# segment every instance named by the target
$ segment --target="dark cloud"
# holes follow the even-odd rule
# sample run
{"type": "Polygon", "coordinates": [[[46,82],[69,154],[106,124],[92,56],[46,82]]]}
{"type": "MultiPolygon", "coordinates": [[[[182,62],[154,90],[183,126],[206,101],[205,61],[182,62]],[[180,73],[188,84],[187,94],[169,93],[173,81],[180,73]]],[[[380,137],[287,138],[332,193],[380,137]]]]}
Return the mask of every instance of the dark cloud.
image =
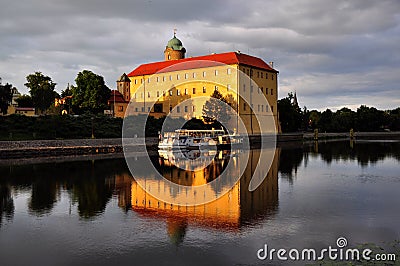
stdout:
{"type": "Polygon", "coordinates": [[[397,73],[400,66],[400,2],[396,0],[375,1],[371,0],[336,1],[304,0],[294,1],[270,1],[258,0],[247,2],[219,0],[215,1],[159,0],[142,1],[120,0],[116,1],[96,0],[79,1],[75,0],[33,0],[8,1],[2,2],[0,12],[0,30],[1,36],[0,57],[0,75],[4,82],[10,82],[26,93],[24,86],[26,75],[40,70],[58,83],[57,90],[64,89],[68,83],[73,83],[78,71],[89,69],[105,77],[108,86],[114,88],[116,79],[122,72],[129,72],[141,63],[163,60],[163,50],[167,41],[172,37],[172,29],[177,28],[179,37],[183,42],[189,56],[203,55],[208,53],[238,50],[258,56],[267,61],[273,61],[280,72],[280,97],[296,90],[302,105],[306,105],[310,108],[337,108],[346,104],[352,105],[365,104],[378,106],[384,109],[399,106],[400,77],[397,73]]]}

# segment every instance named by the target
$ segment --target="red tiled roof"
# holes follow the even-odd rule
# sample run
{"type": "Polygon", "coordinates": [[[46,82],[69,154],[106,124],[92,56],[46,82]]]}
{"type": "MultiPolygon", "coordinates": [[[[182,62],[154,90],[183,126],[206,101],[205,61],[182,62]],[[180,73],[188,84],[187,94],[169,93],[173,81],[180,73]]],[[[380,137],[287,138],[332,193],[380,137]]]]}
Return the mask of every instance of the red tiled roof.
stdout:
{"type": "Polygon", "coordinates": [[[114,102],[114,99],[116,103],[125,103],[126,101],[124,99],[122,94],[117,90],[112,90],[111,93],[110,98],[109,96],[108,102],[109,104],[114,102]],[[115,94],[115,98],[114,96],[115,94]]]}
{"type": "Polygon", "coordinates": [[[214,54],[208,55],[188,58],[177,60],[164,61],[145,64],[141,65],[128,74],[129,77],[144,75],[149,75],[157,73],[162,73],[181,70],[191,69],[216,66],[225,64],[229,65],[234,64],[239,64],[253,67],[273,72],[278,73],[278,71],[272,68],[260,58],[241,53],[235,52],[226,52],[228,53],[214,54]]]}

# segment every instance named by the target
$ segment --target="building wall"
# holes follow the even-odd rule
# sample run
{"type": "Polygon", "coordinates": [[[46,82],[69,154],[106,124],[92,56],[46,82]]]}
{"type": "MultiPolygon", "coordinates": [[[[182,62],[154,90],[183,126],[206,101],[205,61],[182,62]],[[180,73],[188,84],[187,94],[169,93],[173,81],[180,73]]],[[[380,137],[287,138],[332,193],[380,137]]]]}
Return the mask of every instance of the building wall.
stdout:
{"type": "Polygon", "coordinates": [[[257,121],[256,114],[263,119],[275,118],[275,128],[278,128],[277,110],[277,74],[272,72],[267,71],[234,64],[186,70],[182,70],[131,77],[130,88],[132,104],[129,114],[132,115],[144,113],[158,117],[166,115],[172,110],[171,117],[184,117],[185,119],[198,118],[202,118],[202,109],[204,104],[207,99],[197,99],[196,97],[201,96],[210,97],[216,88],[224,96],[230,93],[238,105],[240,111],[238,111],[244,122],[248,132],[255,133],[266,132],[270,132],[275,129],[260,129],[255,122],[257,121]],[[162,111],[154,110],[153,103],[162,105],[162,111]],[[246,95],[251,102],[246,102],[237,95],[246,95]],[[263,94],[270,105],[267,107],[262,99],[263,94]],[[174,109],[177,105],[185,100],[189,100],[178,108],[174,109]],[[247,75],[250,75],[254,83],[251,82],[247,75]],[[253,104],[253,111],[250,110],[250,104],[253,104]],[[246,74],[241,74],[236,70],[238,69],[246,74]]]}

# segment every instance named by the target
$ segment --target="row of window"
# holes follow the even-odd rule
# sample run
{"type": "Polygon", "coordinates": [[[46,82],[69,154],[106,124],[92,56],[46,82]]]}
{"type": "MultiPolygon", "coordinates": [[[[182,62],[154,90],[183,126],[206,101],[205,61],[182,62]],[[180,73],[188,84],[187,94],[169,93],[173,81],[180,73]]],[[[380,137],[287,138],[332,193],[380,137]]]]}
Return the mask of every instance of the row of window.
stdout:
{"type": "MultiPolygon", "coordinates": [[[[258,112],[264,112],[264,105],[260,104],[258,104],[257,109],[258,112]]],[[[247,103],[243,103],[243,110],[246,111],[247,111],[248,104],[247,103]]],[[[269,112],[269,106],[270,105],[265,105],[265,112],[269,112]]],[[[273,109],[274,111],[272,104],[270,107],[271,108],[271,112],[273,112],[273,109]]],[[[254,112],[254,107],[252,103],[251,106],[254,112]]]]}
{"type": "MultiPolygon", "coordinates": [[[[265,107],[264,109],[264,105],[258,103],[257,108],[258,106],[257,111],[260,112],[269,112],[269,105],[265,105],[265,107]]],[[[158,108],[157,109],[155,104],[155,112],[162,112],[162,107],[163,106],[159,107],[160,104],[157,105],[158,108]]],[[[247,111],[248,105],[247,103],[243,103],[243,110],[246,111],[247,111]]],[[[181,113],[181,106],[177,106],[176,109],[176,113],[181,113]]],[[[185,113],[189,112],[189,106],[184,106],[183,110],[184,110],[185,113]]],[[[191,109],[193,109],[190,111],[195,112],[196,110],[196,106],[193,105],[191,109]]],[[[169,111],[172,112],[173,112],[173,108],[171,104],[169,107],[169,111]]],[[[119,106],[118,111],[123,111],[123,107],[121,106],[119,106]]],[[[145,111],[145,107],[141,107],[141,112],[143,112],[145,111]]],[[[137,106],[134,111],[139,112],[139,108],[137,106]]],[[[148,107],[147,107],[147,111],[150,112],[152,108],[148,107]]],[[[270,107],[272,113],[274,109],[272,105],[270,107]]],[[[253,103],[252,105],[252,110],[254,108],[253,103]]]]}
{"type": "MultiPolygon", "coordinates": [[[[260,71],[256,71],[256,74],[257,78],[264,79],[265,76],[265,79],[271,78],[271,80],[274,80],[274,75],[275,74],[266,72],[260,71]]],[[[253,69],[249,68],[244,68],[241,70],[249,76],[252,77],[254,77],[254,73],[253,69]]]]}
{"type": "MultiPolygon", "coordinates": [[[[196,88],[192,88],[191,90],[187,88],[185,88],[184,91],[184,95],[188,95],[190,92],[190,90],[192,94],[196,94],[196,88]]],[[[275,93],[274,92],[273,88],[269,89],[265,88],[265,93],[267,96],[269,92],[271,96],[275,93]]],[[[262,87],[261,87],[257,89],[258,94],[263,93],[264,95],[264,88],[262,87]]],[[[176,95],[179,96],[181,95],[181,90],[177,89],[176,91],[176,95]]],[[[207,93],[207,88],[203,86],[202,91],[203,93],[207,93]]],[[[228,93],[231,89],[231,85],[229,83],[226,88],[227,88],[228,93]]],[[[173,96],[173,91],[172,89],[168,92],[169,96],[173,96]]],[[[160,95],[160,91],[156,91],[156,97],[159,98],[161,94],[160,95]]],[[[147,93],[147,97],[150,98],[151,94],[149,90],[147,93]]],[[[219,90],[219,86],[214,86],[214,90],[219,90]]],[[[166,91],[162,91],[162,96],[166,96],[166,91]]],[[[246,85],[243,85],[243,91],[246,92],[246,85]]],[[[253,86],[251,86],[250,92],[253,93],[253,86]]],[[[140,93],[140,98],[143,98],[143,92],[140,93]]],[[[137,93],[135,93],[134,96],[135,100],[137,97],[137,93]]]]}
{"type": "MultiPolygon", "coordinates": [[[[157,82],[161,82],[172,81],[175,76],[176,78],[176,80],[180,80],[182,78],[187,79],[191,78],[189,77],[195,78],[197,77],[197,73],[195,72],[191,73],[179,74],[174,75],[164,76],[160,77],[160,76],[155,77],[155,81],[157,82]]],[[[144,80],[143,78],[138,78],[140,79],[134,79],[134,84],[142,84],[144,80]]],[[[226,69],[226,74],[229,75],[232,73],[232,69],[231,68],[227,68],[229,69],[226,69]]],[[[213,72],[215,76],[218,76],[220,71],[218,70],[214,70],[214,72],[213,72]]],[[[207,72],[205,71],[202,72],[202,77],[206,77],[207,76],[207,72]]],[[[151,81],[151,77],[147,78],[147,83],[150,83],[151,81]]]]}

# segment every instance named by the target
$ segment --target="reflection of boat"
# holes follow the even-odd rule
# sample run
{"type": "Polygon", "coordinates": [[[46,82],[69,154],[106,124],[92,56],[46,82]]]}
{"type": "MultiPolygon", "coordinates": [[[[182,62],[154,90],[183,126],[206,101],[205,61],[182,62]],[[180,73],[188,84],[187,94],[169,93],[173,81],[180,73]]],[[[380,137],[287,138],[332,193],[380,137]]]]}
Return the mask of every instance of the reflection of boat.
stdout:
{"type": "Polygon", "coordinates": [[[160,134],[160,139],[158,147],[160,149],[164,149],[168,150],[175,149],[203,149],[228,148],[232,145],[237,145],[242,143],[244,139],[240,136],[235,134],[232,135],[228,134],[223,130],[196,130],[180,129],[173,132],[165,132],[163,137],[160,134]]]}

